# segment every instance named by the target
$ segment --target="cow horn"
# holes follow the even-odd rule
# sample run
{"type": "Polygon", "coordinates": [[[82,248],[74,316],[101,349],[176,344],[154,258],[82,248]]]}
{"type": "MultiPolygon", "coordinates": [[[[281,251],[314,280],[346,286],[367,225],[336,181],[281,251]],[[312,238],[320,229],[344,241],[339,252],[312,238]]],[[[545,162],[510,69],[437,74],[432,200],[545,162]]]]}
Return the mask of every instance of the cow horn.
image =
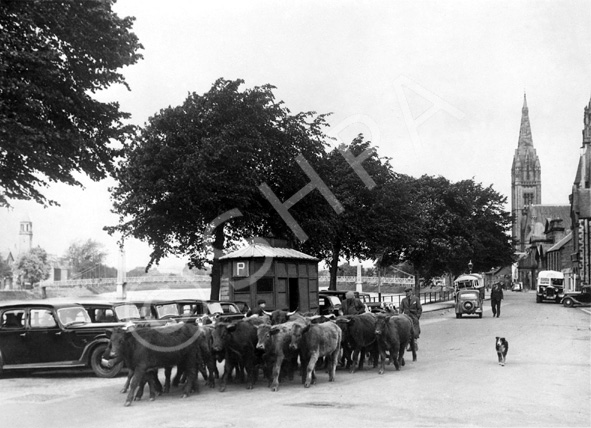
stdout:
{"type": "Polygon", "coordinates": [[[268,316],[272,316],[272,312],[270,312],[263,310],[263,313],[268,316]]]}
{"type": "Polygon", "coordinates": [[[287,315],[288,317],[294,315],[297,311],[297,309],[292,312],[288,312],[287,315]]]}

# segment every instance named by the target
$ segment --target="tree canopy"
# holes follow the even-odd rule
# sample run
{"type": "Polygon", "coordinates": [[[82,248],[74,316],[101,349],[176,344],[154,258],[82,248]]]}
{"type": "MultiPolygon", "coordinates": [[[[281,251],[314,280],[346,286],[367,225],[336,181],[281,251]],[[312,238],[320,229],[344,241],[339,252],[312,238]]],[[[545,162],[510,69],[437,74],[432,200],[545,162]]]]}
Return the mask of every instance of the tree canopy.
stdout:
{"type": "Polygon", "coordinates": [[[113,171],[113,163],[118,154],[117,142],[123,143],[134,129],[122,122],[130,115],[121,111],[117,102],[100,102],[93,98],[93,94],[114,84],[126,84],[123,76],[117,69],[136,63],[142,56],[137,51],[142,48],[135,34],[131,32],[133,17],[120,18],[111,10],[115,0],[83,0],[39,1],[0,0],[0,206],[10,206],[10,200],[32,200],[45,205],[56,205],[56,201],[47,199],[42,190],[52,181],[81,186],[74,173],[84,173],[96,181],[104,178],[113,171]]]}
{"type": "MultiPolygon", "coordinates": [[[[276,214],[259,187],[266,184],[281,201],[288,199],[310,181],[296,161],[299,155],[312,165],[317,165],[323,153],[325,118],[313,112],[291,113],[282,103],[275,100],[272,85],[241,89],[244,81],[218,79],[207,93],[200,95],[192,92],[181,106],[165,108],[153,116],[125,152],[126,156],[117,173],[118,183],[112,192],[114,212],[120,216],[119,225],[106,228],[111,233],[120,232],[124,238],[131,236],[149,243],[153,251],[147,268],[169,254],[188,256],[191,265],[200,268],[211,259],[212,242],[216,252],[212,274],[212,296],[216,296],[220,273],[216,268],[217,255],[227,247],[227,242],[237,242],[241,239],[272,234],[284,236],[289,226],[276,214]]],[[[306,201],[295,205],[294,211],[306,215],[306,201]]]]}
{"type": "Polygon", "coordinates": [[[90,239],[71,243],[66,252],[64,258],[70,267],[70,276],[74,278],[90,278],[103,276],[108,277],[112,277],[112,275],[98,275],[101,270],[104,274],[106,269],[103,264],[107,254],[102,243],[90,239]]]}
{"type": "Polygon", "coordinates": [[[15,262],[15,271],[23,284],[30,284],[31,287],[40,282],[49,278],[51,270],[51,265],[48,259],[48,255],[46,251],[40,247],[35,247],[28,252],[19,256],[15,262]]]}

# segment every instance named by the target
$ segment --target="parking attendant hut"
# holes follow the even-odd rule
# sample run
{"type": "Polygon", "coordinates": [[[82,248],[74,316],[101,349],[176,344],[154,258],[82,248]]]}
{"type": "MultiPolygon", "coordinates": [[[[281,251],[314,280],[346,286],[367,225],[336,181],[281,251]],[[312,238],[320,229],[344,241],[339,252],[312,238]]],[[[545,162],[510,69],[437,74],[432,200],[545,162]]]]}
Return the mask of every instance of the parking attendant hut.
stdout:
{"type": "Polygon", "coordinates": [[[271,239],[267,241],[260,239],[255,239],[246,247],[221,257],[222,273],[220,292],[220,300],[244,301],[252,308],[256,307],[257,301],[261,299],[265,300],[267,309],[282,309],[292,311],[297,310],[303,312],[314,311],[318,309],[318,259],[314,257],[287,247],[286,241],[271,239]]]}

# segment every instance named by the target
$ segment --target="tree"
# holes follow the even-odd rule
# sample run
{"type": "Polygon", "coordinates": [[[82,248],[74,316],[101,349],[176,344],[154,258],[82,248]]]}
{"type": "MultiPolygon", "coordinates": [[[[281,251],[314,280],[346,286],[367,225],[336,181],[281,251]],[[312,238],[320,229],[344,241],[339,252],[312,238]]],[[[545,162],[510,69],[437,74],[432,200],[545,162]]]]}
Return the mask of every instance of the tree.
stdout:
{"type": "Polygon", "coordinates": [[[136,52],[142,48],[135,34],[130,31],[135,18],[119,18],[111,9],[116,0],[88,0],[36,1],[0,0],[0,114],[0,206],[10,206],[10,200],[32,200],[45,205],[57,205],[56,201],[46,199],[40,188],[48,186],[49,182],[61,182],[70,185],[82,186],[73,173],[84,173],[97,182],[113,172],[115,158],[120,153],[114,142],[124,143],[134,128],[121,122],[130,115],[120,111],[118,102],[103,103],[93,98],[93,94],[114,84],[127,84],[117,69],[136,63],[142,56],[136,52]]]}
{"type": "MultiPolygon", "coordinates": [[[[271,84],[241,91],[242,80],[229,81],[219,78],[209,91],[201,95],[192,92],[181,106],[163,109],[153,117],[125,152],[125,160],[117,171],[118,184],[112,191],[114,212],[119,214],[119,225],[105,228],[110,233],[120,232],[124,239],[129,236],[148,242],[152,249],[147,269],[167,255],[173,254],[189,257],[190,265],[200,268],[206,263],[212,262],[212,298],[218,299],[221,270],[217,259],[224,248],[241,239],[271,234],[282,235],[288,228],[258,187],[264,184],[272,189],[279,200],[285,201],[310,181],[296,162],[299,154],[314,166],[323,153],[324,136],[321,129],[325,126],[324,116],[312,112],[293,114],[280,102],[275,101],[271,84]]],[[[295,214],[306,212],[305,201],[294,206],[295,214]]]]}
{"type": "Polygon", "coordinates": [[[67,262],[70,268],[70,276],[81,279],[100,277],[99,272],[107,255],[102,244],[91,239],[84,241],[72,242],[66,251],[64,258],[67,262]]]}
{"type": "Polygon", "coordinates": [[[46,251],[39,247],[31,249],[28,253],[23,254],[16,260],[14,269],[23,284],[30,284],[31,288],[38,283],[49,278],[51,271],[51,265],[48,260],[48,256],[46,251]]]}
{"type": "Polygon", "coordinates": [[[326,154],[320,168],[319,174],[341,205],[342,209],[338,213],[324,199],[314,203],[317,208],[314,218],[305,219],[303,224],[310,232],[311,238],[301,246],[309,253],[327,261],[331,277],[329,288],[336,289],[336,282],[340,260],[356,258],[362,260],[374,258],[387,245],[398,239],[397,233],[399,217],[404,207],[399,196],[397,176],[392,170],[387,158],[380,158],[370,141],[365,141],[363,135],[359,135],[348,146],[342,145],[326,154]],[[353,158],[357,161],[354,168],[350,163],[353,158]]]}
{"type": "Polygon", "coordinates": [[[454,183],[442,177],[423,176],[416,180],[412,192],[412,210],[415,214],[412,234],[410,234],[408,244],[400,254],[388,255],[390,261],[400,258],[411,263],[416,271],[415,284],[418,289],[420,278],[425,278],[427,284],[432,277],[449,273],[456,275],[466,270],[469,260],[473,262],[475,271],[489,271],[492,267],[510,264],[514,258],[509,232],[511,225],[510,214],[502,210],[507,198],[494,191],[493,186],[486,188],[470,179],[454,183]]]}
{"type": "Polygon", "coordinates": [[[6,279],[10,280],[13,276],[13,274],[11,266],[1,257],[0,258],[0,286],[4,285],[6,279]]]}

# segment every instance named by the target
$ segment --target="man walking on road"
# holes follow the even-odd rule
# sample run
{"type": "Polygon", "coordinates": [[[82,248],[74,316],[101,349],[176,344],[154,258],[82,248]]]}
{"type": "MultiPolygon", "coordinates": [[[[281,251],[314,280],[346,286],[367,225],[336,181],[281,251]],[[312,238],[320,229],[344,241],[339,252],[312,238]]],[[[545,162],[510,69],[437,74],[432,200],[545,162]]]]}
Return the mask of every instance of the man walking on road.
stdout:
{"type": "Polygon", "coordinates": [[[495,283],[491,291],[491,302],[493,317],[500,317],[501,307],[501,301],[503,298],[503,291],[500,283],[495,283]]]}
{"type": "Polygon", "coordinates": [[[415,339],[415,350],[418,350],[417,340],[420,334],[420,329],[419,320],[422,314],[422,307],[418,298],[413,295],[411,286],[405,289],[406,296],[407,297],[403,298],[400,304],[400,312],[407,315],[412,319],[413,323],[413,327],[415,339]]]}

